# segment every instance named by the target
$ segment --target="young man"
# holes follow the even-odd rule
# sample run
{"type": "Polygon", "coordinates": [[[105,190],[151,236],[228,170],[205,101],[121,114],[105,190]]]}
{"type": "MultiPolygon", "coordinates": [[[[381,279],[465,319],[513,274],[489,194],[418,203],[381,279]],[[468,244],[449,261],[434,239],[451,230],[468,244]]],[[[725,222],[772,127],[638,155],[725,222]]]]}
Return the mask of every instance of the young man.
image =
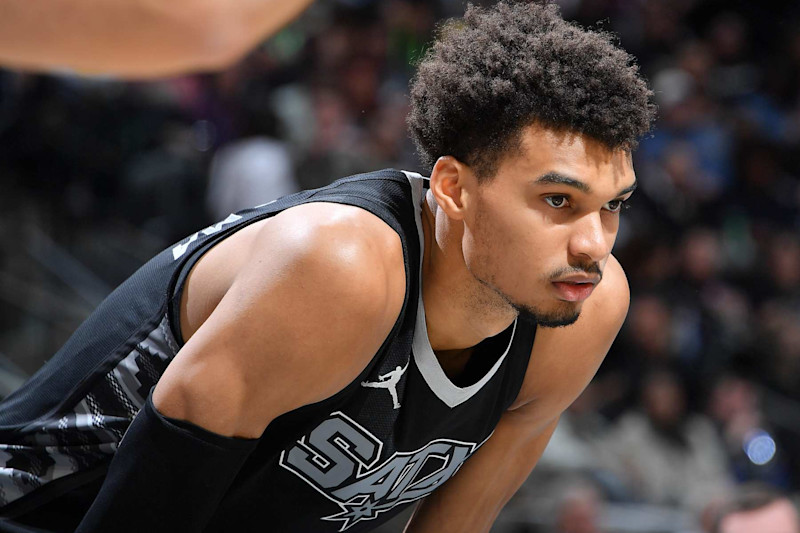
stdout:
{"type": "Polygon", "coordinates": [[[625,275],[611,253],[623,205],[636,187],[630,152],[653,121],[651,94],[627,54],[613,46],[608,35],[584,31],[562,20],[555,6],[499,4],[490,9],[469,8],[463,20],[448,25],[421,65],[413,85],[409,126],[424,159],[433,166],[430,181],[412,173],[389,170],[357,176],[237,213],[162,252],[114,292],[31,382],[0,405],[0,452],[5,463],[0,483],[6,531],[98,531],[368,531],[411,503],[422,501],[407,529],[413,533],[488,531],[496,515],[535,465],[561,414],[592,378],[625,318],[629,299],[625,275]]]}

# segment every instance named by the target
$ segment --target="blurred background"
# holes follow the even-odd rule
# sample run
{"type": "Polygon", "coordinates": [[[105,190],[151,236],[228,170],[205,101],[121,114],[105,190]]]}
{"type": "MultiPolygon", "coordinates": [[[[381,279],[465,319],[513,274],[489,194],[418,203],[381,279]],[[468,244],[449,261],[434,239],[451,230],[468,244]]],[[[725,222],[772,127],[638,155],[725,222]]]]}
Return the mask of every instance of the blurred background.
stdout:
{"type": "MultiPolygon", "coordinates": [[[[561,0],[564,17],[618,33],[620,44],[635,56],[655,92],[660,111],[656,129],[634,155],[640,187],[624,216],[615,252],[628,273],[633,295],[627,322],[593,383],[566,413],[538,468],[499,518],[495,532],[707,532],[715,504],[742,482],[757,480],[794,494],[800,489],[800,11],[798,3],[682,0],[561,0]]],[[[439,20],[464,13],[461,0],[321,0],[297,21],[227,71],[141,83],[58,74],[43,76],[0,70],[0,397],[7,395],[52,355],[106,294],[155,253],[229,213],[304,188],[318,187],[352,173],[390,167],[421,171],[405,129],[408,81],[439,20]]],[[[397,521],[380,531],[401,531],[397,521]]]]}

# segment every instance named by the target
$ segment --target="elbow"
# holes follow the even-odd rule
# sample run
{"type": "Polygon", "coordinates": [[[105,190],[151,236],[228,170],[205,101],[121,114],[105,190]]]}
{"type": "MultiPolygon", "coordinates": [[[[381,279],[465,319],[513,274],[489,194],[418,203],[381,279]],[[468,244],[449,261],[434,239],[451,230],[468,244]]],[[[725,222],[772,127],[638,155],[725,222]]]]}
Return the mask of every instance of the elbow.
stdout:
{"type": "Polygon", "coordinates": [[[236,64],[249,50],[255,40],[248,32],[247,25],[233,3],[225,0],[189,0],[187,10],[191,13],[185,25],[185,42],[192,58],[192,71],[215,71],[224,70],[236,64]]]}
{"type": "Polygon", "coordinates": [[[235,30],[223,29],[216,29],[208,42],[206,42],[201,57],[198,57],[198,70],[205,71],[221,71],[229,69],[243,59],[248,52],[250,51],[252,44],[244,40],[235,30]]]}

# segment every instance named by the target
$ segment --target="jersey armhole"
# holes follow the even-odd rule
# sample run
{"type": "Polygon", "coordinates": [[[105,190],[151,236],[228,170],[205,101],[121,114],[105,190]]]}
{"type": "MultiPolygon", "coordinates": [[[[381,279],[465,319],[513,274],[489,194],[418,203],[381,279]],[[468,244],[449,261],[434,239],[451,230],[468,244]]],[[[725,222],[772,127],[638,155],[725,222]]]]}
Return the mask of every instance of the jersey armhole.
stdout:
{"type": "MultiPolygon", "coordinates": [[[[248,220],[244,223],[232,227],[213,236],[189,253],[180,267],[169,286],[169,291],[167,299],[167,315],[170,329],[179,349],[185,344],[181,328],[180,316],[181,300],[187,278],[195,264],[214,246],[226,238],[254,223],[271,217],[287,209],[301,205],[312,203],[327,202],[358,207],[378,217],[400,236],[403,255],[406,280],[406,292],[398,321],[404,315],[409,297],[409,278],[412,274],[410,269],[411,253],[408,242],[403,237],[403,229],[398,221],[393,217],[389,216],[387,207],[369,199],[350,194],[324,194],[317,197],[317,193],[330,192],[326,189],[320,189],[301,201],[278,210],[269,210],[248,220]]],[[[396,321],[393,330],[398,325],[396,321]]]]}

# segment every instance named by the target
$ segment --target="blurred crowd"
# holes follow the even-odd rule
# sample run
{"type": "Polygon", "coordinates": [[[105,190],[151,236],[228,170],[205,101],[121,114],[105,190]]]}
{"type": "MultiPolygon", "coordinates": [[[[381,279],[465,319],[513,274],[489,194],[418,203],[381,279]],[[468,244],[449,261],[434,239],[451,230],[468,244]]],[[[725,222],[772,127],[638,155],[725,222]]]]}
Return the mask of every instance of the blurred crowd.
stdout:
{"type": "MultiPolygon", "coordinates": [[[[622,47],[634,54],[652,86],[660,111],[654,135],[644,140],[633,158],[640,186],[623,218],[615,252],[629,275],[632,297],[628,319],[596,379],[565,415],[539,467],[497,526],[506,530],[587,533],[606,531],[711,531],[711,511],[740,484],[757,481],[791,494],[800,490],[800,7],[796,3],[683,0],[560,0],[564,17],[618,34],[622,47]]],[[[344,175],[388,167],[422,171],[405,130],[408,82],[440,19],[462,14],[464,5],[456,0],[334,0],[317,2],[302,18],[225,72],[138,83],[57,73],[45,77],[0,70],[0,369],[21,377],[35,371],[104,296],[156,251],[229,213],[301,189],[321,186],[344,175]]],[[[15,382],[0,381],[5,395],[15,382]]]]}

